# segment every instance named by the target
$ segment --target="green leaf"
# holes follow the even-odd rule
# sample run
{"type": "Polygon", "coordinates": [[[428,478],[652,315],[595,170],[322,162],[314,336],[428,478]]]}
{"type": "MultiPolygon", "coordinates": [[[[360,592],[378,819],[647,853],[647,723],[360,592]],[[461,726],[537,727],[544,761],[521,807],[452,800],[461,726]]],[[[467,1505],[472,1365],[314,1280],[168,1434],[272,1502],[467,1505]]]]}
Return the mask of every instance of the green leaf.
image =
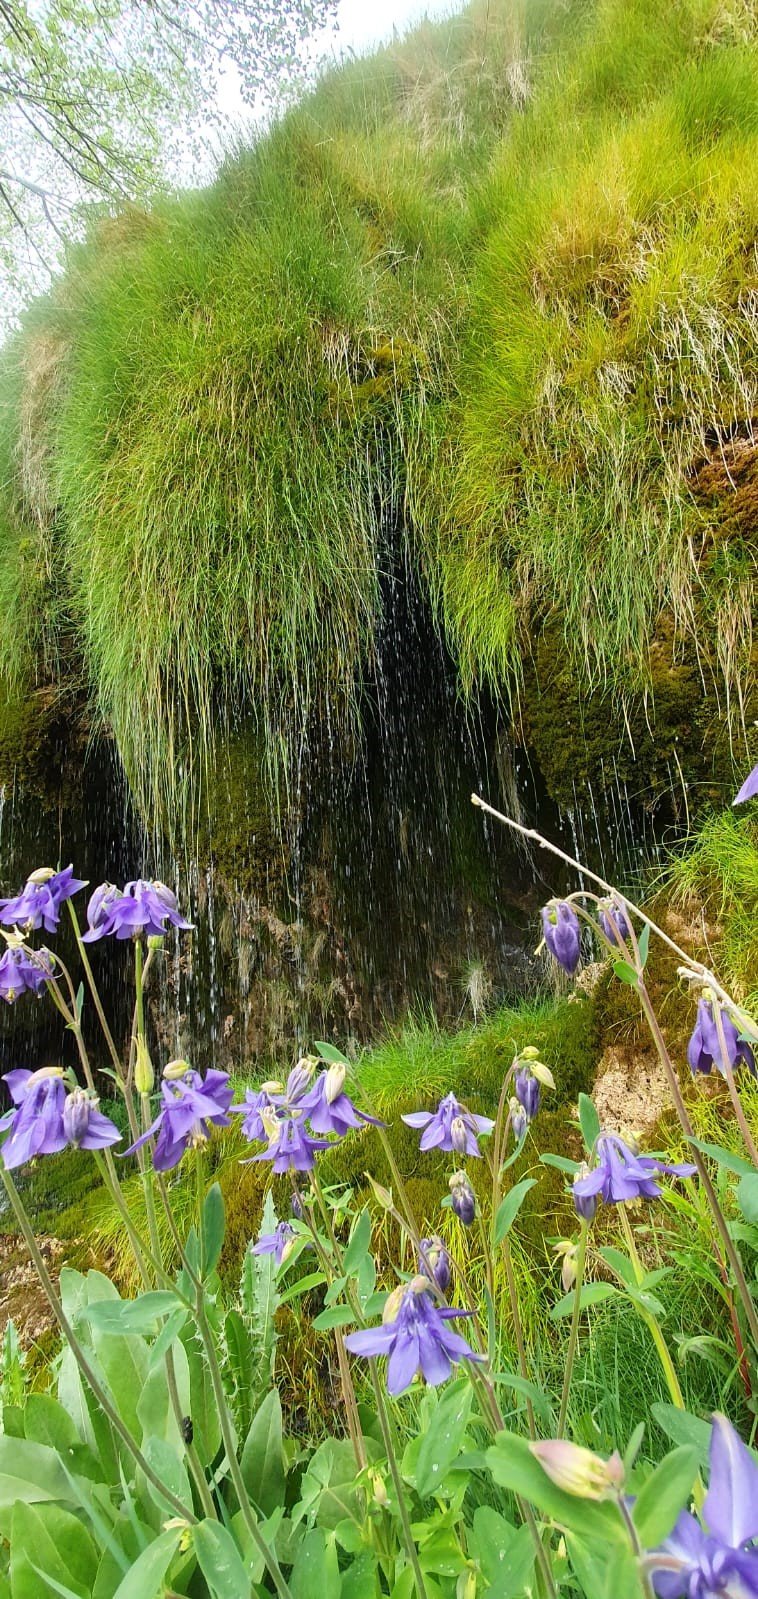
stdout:
{"type": "Polygon", "coordinates": [[[416,1464],[416,1490],[422,1499],[440,1491],[447,1475],[461,1451],[464,1436],[470,1415],[473,1389],[466,1378],[449,1386],[439,1400],[426,1430],[423,1434],[416,1464]]]}
{"type": "Polygon", "coordinates": [[[310,1290],[323,1284],[324,1280],[324,1275],[322,1271],[315,1271],[298,1280],[282,1293],[279,1300],[279,1304],[286,1304],[302,1296],[310,1290]]]}
{"type": "Polygon", "coordinates": [[[207,1278],[214,1270],[220,1258],[225,1232],[225,1214],[223,1196],[220,1186],[216,1181],[208,1190],[203,1205],[201,1225],[201,1263],[202,1275],[207,1278]]]}
{"type": "Polygon", "coordinates": [[[93,1327],[102,1333],[118,1335],[130,1334],[145,1335],[155,1331],[158,1320],[180,1308],[177,1296],[170,1290],[153,1290],[141,1294],[133,1301],[116,1301],[104,1300],[88,1305],[81,1315],[93,1327]]]}
{"type": "Polygon", "coordinates": [[[737,1189],[737,1200],[743,1216],[747,1222],[753,1225],[758,1225],[758,1173],[755,1172],[742,1176],[737,1189]]]}
{"type": "Polygon", "coordinates": [[[27,1398],[24,1410],[24,1435],[30,1441],[46,1445],[65,1457],[71,1451],[81,1447],[82,1441],[72,1418],[64,1408],[52,1395],[43,1393],[32,1393],[27,1398]]]}
{"type": "Polygon", "coordinates": [[[655,1548],[670,1532],[681,1510],[685,1507],[698,1471],[698,1450],[690,1446],[681,1446],[668,1454],[649,1476],[637,1495],[632,1514],[643,1548],[655,1548]]]}
{"type": "Polygon", "coordinates": [[[355,1322],[356,1318],[355,1312],[350,1306],[338,1305],[327,1308],[314,1318],[312,1325],[316,1330],[323,1331],[341,1327],[355,1322]]]}
{"type": "Polygon", "coordinates": [[[583,1499],[566,1493],[555,1485],[532,1454],[527,1440],[513,1433],[501,1433],[487,1452],[487,1461],[496,1483],[526,1499],[560,1527],[609,1544],[625,1543],[627,1536],[620,1513],[615,1505],[583,1499]]]}
{"type": "Polygon", "coordinates": [[[73,1496],[63,1465],[56,1451],[44,1445],[6,1435],[0,1435],[0,1506],[12,1505],[17,1501],[28,1504],[56,1501],[66,1503],[72,1502],[73,1496]]]}
{"type": "Polygon", "coordinates": [[[720,1146],[692,1137],[686,1140],[700,1151],[708,1156],[725,1169],[736,1176],[755,1176],[755,1169],[751,1162],[736,1154],[720,1146]]]}
{"type": "Polygon", "coordinates": [[[213,1599],[240,1599],[250,1593],[250,1579],[237,1546],[230,1532],[216,1520],[203,1520],[192,1528],[193,1543],[199,1566],[209,1586],[213,1599]]]}
{"type": "MultiPolygon", "coordinates": [[[[580,1295],[580,1309],[584,1309],[615,1296],[619,1295],[620,1291],[614,1284],[597,1282],[583,1285],[580,1295]]],[[[557,1320],[573,1313],[575,1294],[573,1290],[561,1299],[549,1312],[549,1319],[557,1320]]]]}
{"type": "MultiPolygon", "coordinates": [[[[192,1495],[183,1458],[167,1440],[157,1437],[149,1437],[143,1440],[142,1448],[147,1462],[154,1469],[164,1486],[187,1506],[192,1507],[192,1495]]],[[[170,1503],[152,1484],[147,1483],[147,1492],[168,1518],[177,1513],[170,1503]]]]}
{"type": "Polygon", "coordinates": [[[536,1180],[531,1178],[524,1178],[510,1189],[500,1203],[495,1217],[493,1241],[495,1246],[501,1242],[509,1232],[528,1193],[536,1184],[536,1180]]]}
{"type": "Polygon", "coordinates": [[[647,963],[649,947],[650,933],[650,927],[649,923],[645,923],[638,938],[638,945],[640,961],[643,970],[647,963]]]}
{"type": "Polygon", "coordinates": [[[92,1539],[81,1521],[75,1516],[55,1505],[35,1506],[19,1502],[14,1506],[11,1536],[11,1591],[14,1599],[40,1599],[40,1572],[50,1584],[54,1581],[75,1595],[89,1599],[97,1568],[97,1553],[92,1539]]]}
{"type": "Polygon", "coordinates": [[[181,1529],[173,1529],[163,1533],[141,1553],[116,1590],[113,1599],[158,1599],[163,1590],[164,1579],[178,1548],[181,1535],[181,1529]]]}
{"type": "Polygon", "coordinates": [[[243,1448],[240,1465],[246,1488],[253,1501],[265,1516],[284,1504],[285,1486],[281,1403],[278,1391],[274,1386],[264,1399],[253,1420],[243,1448]]]}
{"type": "Polygon", "coordinates": [[[520,1599],[529,1586],[535,1559],[534,1547],[529,1526],[523,1525],[517,1529],[510,1525],[501,1514],[487,1506],[480,1506],[474,1513],[471,1549],[478,1559],[489,1585],[487,1592],[491,1599],[520,1599]]]}
{"type": "Polygon", "coordinates": [[[328,1042],[320,1041],[316,1041],[314,1046],[321,1058],[330,1064],[339,1064],[350,1065],[347,1057],[337,1048],[328,1042]]]}
{"type": "Polygon", "coordinates": [[[550,1427],[554,1418],[553,1408],[547,1395],[538,1385],[514,1372],[496,1373],[493,1380],[498,1384],[502,1384],[513,1389],[517,1393],[531,1400],[535,1413],[540,1415],[550,1427]]]}
{"type": "Polygon", "coordinates": [[[379,1599],[380,1592],[378,1567],[376,1557],[371,1551],[360,1554],[342,1573],[340,1599],[379,1599]]]}
{"type": "Polygon", "coordinates": [[[623,960],[613,961],[613,970],[616,976],[624,983],[634,988],[638,987],[638,977],[635,968],[627,962],[623,960]]]}
{"type": "Polygon", "coordinates": [[[586,1093],[580,1093],[578,1097],[578,1109],[580,1126],[587,1153],[591,1154],[594,1148],[596,1140],[600,1132],[600,1119],[593,1101],[586,1093]]]}
{"type": "Polygon", "coordinates": [[[328,1543],[321,1529],[313,1529],[304,1539],[298,1551],[289,1579],[292,1599],[340,1599],[340,1576],[335,1545],[331,1539],[328,1543]]]}
{"type": "Polygon", "coordinates": [[[617,1248],[610,1246],[600,1247],[599,1254],[622,1281],[629,1285],[634,1285],[636,1281],[634,1267],[627,1255],[617,1248]]]}
{"type": "Polygon", "coordinates": [[[345,1275],[351,1276],[355,1275],[370,1249],[371,1239],[371,1216],[367,1206],[360,1213],[352,1230],[349,1242],[344,1256],[343,1269],[345,1275]]]}
{"type": "Polygon", "coordinates": [[[670,1404],[662,1402],[654,1402],[651,1407],[651,1413],[658,1426],[675,1444],[694,1447],[700,1467],[705,1467],[708,1463],[712,1429],[710,1424],[699,1418],[670,1404]]]}
{"type": "Polygon", "coordinates": [[[541,1163],[572,1176],[579,1170],[579,1163],[568,1158],[551,1153],[543,1153],[540,1157],[541,1163]]]}

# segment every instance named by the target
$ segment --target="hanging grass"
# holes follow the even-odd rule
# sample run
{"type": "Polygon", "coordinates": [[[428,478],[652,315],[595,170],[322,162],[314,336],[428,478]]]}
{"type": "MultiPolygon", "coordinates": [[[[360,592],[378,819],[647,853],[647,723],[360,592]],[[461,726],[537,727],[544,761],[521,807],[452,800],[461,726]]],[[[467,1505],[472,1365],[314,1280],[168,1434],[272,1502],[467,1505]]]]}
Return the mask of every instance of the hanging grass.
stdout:
{"type": "Polygon", "coordinates": [[[516,6],[493,0],[335,72],[253,148],[229,158],[213,187],[100,221],[6,360],[0,405],[0,678],[7,686],[70,669],[72,646],[144,810],[174,814],[190,773],[208,761],[213,728],[249,706],[257,713],[271,771],[287,771],[317,715],[327,714],[334,734],[354,733],[380,607],[385,526],[402,527],[469,691],[484,681],[515,703],[535,634],[558,621],[568,657],[584,684],[603,684],[619,698],[647,691],[662,618],[677,647],[695,646],[701,673],[734,725],[751,720],[758,459],[752,420],[758,412],[758,69],[753,8],[710,0],[679,0],[664,12],[650,0],[516,6]]]}

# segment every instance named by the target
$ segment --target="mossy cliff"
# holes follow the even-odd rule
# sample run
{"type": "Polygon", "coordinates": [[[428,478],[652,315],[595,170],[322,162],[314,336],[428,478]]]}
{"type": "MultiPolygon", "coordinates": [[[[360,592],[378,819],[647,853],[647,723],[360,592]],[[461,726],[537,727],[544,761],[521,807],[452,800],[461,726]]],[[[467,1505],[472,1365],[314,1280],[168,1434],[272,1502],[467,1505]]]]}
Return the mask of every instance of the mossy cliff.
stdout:
{"type": "Polygon", "coordinates": [[[535,751],[557,796],[576,750],[554,740],[555,721],[601,692],[598,761],[646,759],[645,729],[652,729],[661,783],[672,752],[698,780],[724,782],[729,739],[756,715],[753,624],[756,522],[758,91],[755,8],[746,0],[567,0],[537,0],[525,8],[494,0],[334,73],[253,148],[227,161],[213,187],[97,222],[48,297],[5,351],[0,399],[0,671],[9,692],[74,676],[114,736],[139,802],[174,819],[182,776],[207,768],[213,728],[253,712],[271,770],[290,774],[314,725],[328,726],[332,744],[354,748],[384,606],[387,539],[397,542],[446,638],[462,685],[471,695],[486,683],[535,751]]]}

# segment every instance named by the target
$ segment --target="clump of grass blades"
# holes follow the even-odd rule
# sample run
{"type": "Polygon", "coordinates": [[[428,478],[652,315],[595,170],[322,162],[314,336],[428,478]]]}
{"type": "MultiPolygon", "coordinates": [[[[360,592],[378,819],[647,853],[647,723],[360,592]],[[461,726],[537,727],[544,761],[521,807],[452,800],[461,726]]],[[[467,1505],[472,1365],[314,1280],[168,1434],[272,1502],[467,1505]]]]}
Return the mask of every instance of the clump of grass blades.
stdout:
{"type": "Polygon", "coordinates": [[[688,845],[676,852],[663,874],[663,883],[674,904],[686,909],[693,909],[714,927],[714,956],[736,996],[753,1009],[758,1001],[758,953],[755,936],[756,917],[758,913],[758,825],[749,810],[740,814],[730,810],[709,815],[688,845]]]}

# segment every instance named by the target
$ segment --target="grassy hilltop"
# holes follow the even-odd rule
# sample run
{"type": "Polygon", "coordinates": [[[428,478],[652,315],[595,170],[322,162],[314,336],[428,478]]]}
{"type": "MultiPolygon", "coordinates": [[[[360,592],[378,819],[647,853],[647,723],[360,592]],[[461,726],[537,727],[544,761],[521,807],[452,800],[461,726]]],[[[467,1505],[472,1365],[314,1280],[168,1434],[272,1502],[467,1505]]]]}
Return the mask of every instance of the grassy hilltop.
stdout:
{"type": "Polygon", "coordinates": [[[350,728],[374,636],[387,528],[402,538],[450,643],[466,691],[488,683],[511,709],[559,798],[572,716],[580,714],[585,748],[607,747],[609,715],[639,755],[655,726],[667,756],[709,762],[756,712],[753,599],[758,531],[758,452],[753,434],[758,376],[758,24],[751,0],[493,0],[333,72],[255,147],[229,158],[212,187],[96,222],[51,296],[31,308],[24,330],[5,352],[0,395],[0,672],[10,702],[36,683],[85,684],[114,735],[137,793],[151,806],[166,798],[181,759],[202,755],[214,720],[252,705],[276,757],[319,706],[350,728]],[[601,709],[595,731],[580,708],[593,692],[601,709]]]}

